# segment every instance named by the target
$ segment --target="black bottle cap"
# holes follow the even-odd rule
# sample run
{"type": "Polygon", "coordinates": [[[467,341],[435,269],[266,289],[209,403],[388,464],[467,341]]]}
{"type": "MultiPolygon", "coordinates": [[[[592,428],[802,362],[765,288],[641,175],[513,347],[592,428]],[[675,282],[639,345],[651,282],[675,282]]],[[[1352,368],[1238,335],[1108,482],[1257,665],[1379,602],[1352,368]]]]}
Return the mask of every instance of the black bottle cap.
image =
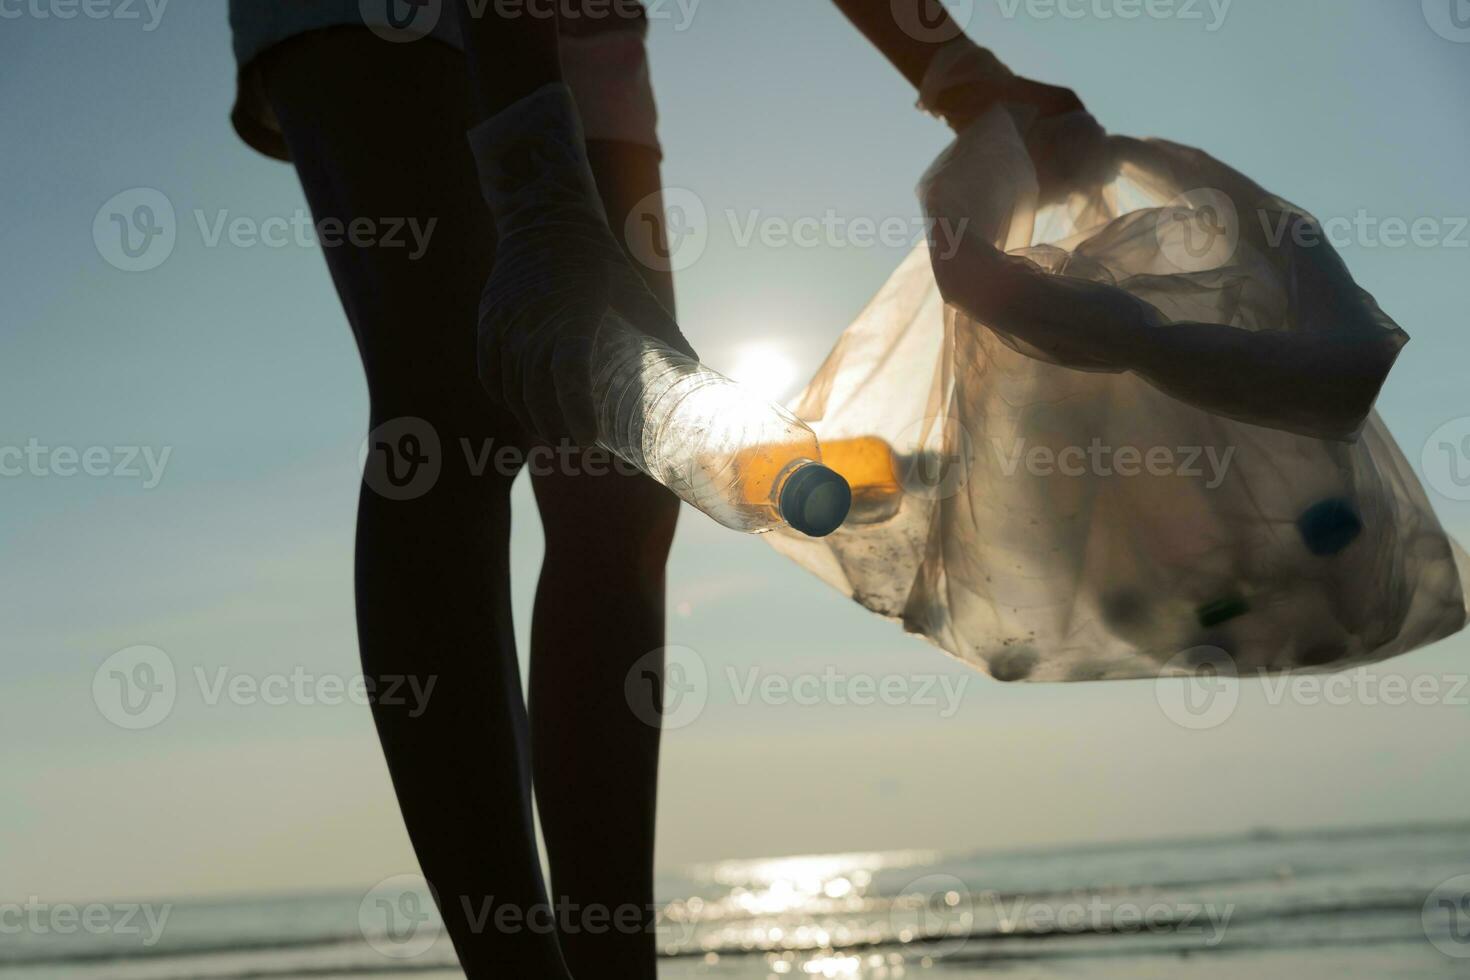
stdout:
{"type": "Polygon", "coordinates": [[[847,517],[852,499],[851,488],[842,476],[821,464],[809,463],[798,468],[786,481],[780,493],[779,508],[782,516],[793,529],[812,537],[824,537],[835,531],[847,517]]]}
{"type": "Polygon", "coordinates": [[[1331,498],[1317,503],[1302,514],[1297,523],[1298,529],[1308,550],[1315,556],[1327,557],[1345,550],[1364,530],[1363,522],[1352,502],[1343,498],[1331,498]]]}

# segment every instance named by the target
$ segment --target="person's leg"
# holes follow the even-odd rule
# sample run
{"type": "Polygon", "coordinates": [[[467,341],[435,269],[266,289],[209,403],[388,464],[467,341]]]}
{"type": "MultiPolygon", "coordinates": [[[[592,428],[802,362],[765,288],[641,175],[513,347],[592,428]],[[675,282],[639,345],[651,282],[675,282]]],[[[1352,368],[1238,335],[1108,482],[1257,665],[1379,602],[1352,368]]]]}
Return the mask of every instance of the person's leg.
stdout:
{"type": "MultiPolygon", "coordinates": [[[[606,929],[587,932],[588,915],[572,915],[560,938],[564,954],[577,980],[652,980],[657,974],[652,912],[655,805],[660,731],[636,715],[625,699],[625,679],[637,660],[664,646],[664,568],[678,514],[678,499],[650,479],[611,472],[597,475],[532,465],[534,486],[545,530],[546,551],[535,602],[530,683],[536,799],[551,868],[552,893],[570,909],[598,908],[606,929]]],[[[632,207],[660,189],[658,153],[629,143],[592,142],[589,154],[613,229],[620,232],[632,207]]],[[[673,312],[672,277],[646,269],[635,262],[658,297],[673,312]]],[[[662,660],[642,666],[661,672],[662,660]]]]}
{"type": "Polygon", "coordinates": [[[546,902],[531,813],[526,721],[509,606],[509,475],[489,468],[477,476],[462,444],[477,458],[490,439],[496,449],[521,439],[513,422],[485,396],[476,376],[475,335],[479,292],[492,261],[493,233],[463,135],[469,122],[462,59],[439,44],[389,45],[358,29],[309,34],[267,54],[266,86],[317,221],[369,219],[382,231],[401,218],[435,223],[422,256],[405,230],[406,247],[344,245],[323,250],[358,341],[371,396],[372,452],[360,498],[356,568],[359,639],[366,676],[390,684],[404,674],[434,685],[426,699],[374,699],[374,716],[408,831],[466,971],[471,978],[568,977],[553,934],[547,927],[498,931],[493,910],[513,906],[524,918],[546,902]],[[397,466],[398,486],[381,469],[385,461],[397,466]],[[413,482],[415,458],[420,464],[426,486],[413,482]]]}

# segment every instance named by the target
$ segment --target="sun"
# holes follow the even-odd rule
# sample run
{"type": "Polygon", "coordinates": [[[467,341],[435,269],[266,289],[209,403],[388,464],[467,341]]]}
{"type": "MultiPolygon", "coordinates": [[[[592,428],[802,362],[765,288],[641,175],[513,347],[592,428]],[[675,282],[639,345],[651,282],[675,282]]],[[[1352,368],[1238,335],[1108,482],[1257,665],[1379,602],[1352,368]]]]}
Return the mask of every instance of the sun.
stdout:
{"type": "Polygon", "coordinates": [[[743,344],[735,350],[728,376],[763,397],[775,401],[784,400],[791,392],[797,380],[798,368],[792,356],[777,342],[761,341],[743,344]]]}

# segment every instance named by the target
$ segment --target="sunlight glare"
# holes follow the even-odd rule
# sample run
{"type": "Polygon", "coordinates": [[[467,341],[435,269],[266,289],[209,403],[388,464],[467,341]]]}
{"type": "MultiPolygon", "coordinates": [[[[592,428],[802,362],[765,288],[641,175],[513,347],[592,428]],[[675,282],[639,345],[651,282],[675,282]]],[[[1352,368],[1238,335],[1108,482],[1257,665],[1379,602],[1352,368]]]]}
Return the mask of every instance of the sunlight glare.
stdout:
{"type": "Polygon", "coordinates": [[[797,379],[798,369],[793,357],[778,343],[765,341],[744,344],[737,348],[727,375],[766,399],[779,402],[789,395],[797,379]]]}

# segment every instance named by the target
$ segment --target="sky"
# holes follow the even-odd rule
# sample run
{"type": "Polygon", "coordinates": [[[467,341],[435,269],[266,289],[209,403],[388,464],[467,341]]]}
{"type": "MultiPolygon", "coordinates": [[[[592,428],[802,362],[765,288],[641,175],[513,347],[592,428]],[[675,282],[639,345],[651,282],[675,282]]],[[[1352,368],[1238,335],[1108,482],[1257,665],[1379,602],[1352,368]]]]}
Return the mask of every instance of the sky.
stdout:
{"type": "MultiPolygon", "coordinates": [[[[227,124],[235,77],[223,1],[94,5],[107,16],[60,19],[57,0],[0,0],[0,179],[10,190],[1,227],[0,449],[48,446],[46,471],[0,476],[0,704],[7,779],[1,896],[91,899],[353,886],[415,868],[365,708],[341,694],[264,700],[211,694],[223,679],[351,679],[357,672],[351,594],[352,528],[367,399],[354,347],[316,245],[212,242],[205,229],[220,219],[291,220],[305,205],[292,169],[247,150],[227,124]],[[166,717],[139,731],[115,725],[93,695],[107,658],[139,646],[162,649],[178,673],[177,697],[166,717]],[[165,197],[177,215],[174,250],[157,269],[126,273],[108,262],[93,226],[118,194],[165,197]],[[61,447],[92,454],[94,473],[70,475],[61,447]]],[[[1228,721],[1202,731],[1174,723],[1149,682],[1033,686],[996,684],[849,602],[765,546],[685,510],[670,566],[670,642],[691,651],[707,673],[705,708],[664,738],[658,861],[665,868],[729,857],[905,848],[959,851],[1252,829],[1458,818],[1470,804],[1470,689],[1461,689],[1470,640],[1455,638],[1372,669],[1365,696],[1295,696],[1249,681],[1228,721]],[[749,682],[832,676],[913,684],[905,704],[856,704],[851,697],[750,696],[749,682]],[[1386,703],[1386,675],[1432,679],[1427,703],[1386,703]]],[[[1378,407],[1416,469],[1431,448],[1430,498],[1448,528],[1470,541],[1470,501],[1454,475],[1470,472],[1464,285],[1470,270],[1464,98],[1470,70],[1470,9],[1460,0],[1250,0],[1133,4],[1126,0],[971,0],[950,5],[1016,71],[1075,88],[1111,130],[1199,145],[1314,213],[1368,227],[1432,218],[1433,241],[1395,245],[1360,231],[1342,252],[1359,280],[1412,336],[1378,407]]],[[[681,324],[709,363],[793,394],[908,250],[840,233],[814,247],[741,235],[750,220],[917,218],[914,184],[947,139],[943,126],[913,109],[914,92],[823,0],[702,0],[653,18],[651,48],[666,153],[665,182],[705,205],[708,248],[678,279],[681,324]]],[[[522,648],[542,538],[525,483],[515,494],[514,597],[522,648]]]]}

